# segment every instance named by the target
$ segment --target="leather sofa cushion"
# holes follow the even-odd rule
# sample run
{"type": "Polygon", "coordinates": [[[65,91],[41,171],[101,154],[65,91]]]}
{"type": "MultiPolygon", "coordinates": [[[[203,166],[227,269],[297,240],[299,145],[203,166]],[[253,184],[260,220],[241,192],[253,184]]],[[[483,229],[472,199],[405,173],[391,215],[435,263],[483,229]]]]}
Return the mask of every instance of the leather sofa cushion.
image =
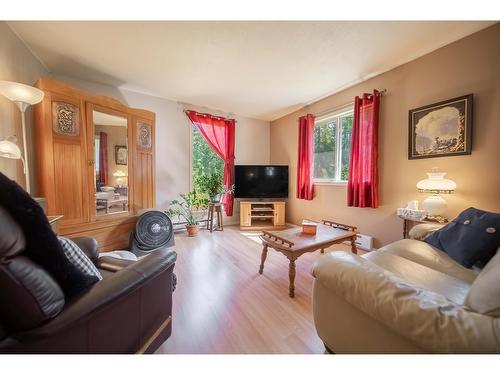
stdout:
{"type": "MultiPolygon", "coordinates": [[[[8,212],[23,231],[26,241],[26,245],[22,254],[27,257],[47,271],[63,290],[66,297],[78,294],[99,280],[95,277],[84,274],[67,259],[59,242],[53,231],[41,206],[22,188],[15,182],[0,173],[0,205],[8,212]]],[[[4,235],[4,228],[0,226],[0,235],[4,235]]]]}
{"type": "MultiPolygon", "coordinates": [[[[498,353],[500,349],[500,319],[470,311],[467,307],[457,304],[440,294],[424,288],[420,288],[405,279],[385,270],[367,259],[350,253],[339,251],[333,251],[318,258],[312,270],[316,283],[320,283],[334,294],[373,319],[386,325],[388,329],[405,338],[425,352],[444,353],[498,353]]],[[[365,332],[352,332],[353,336],[361,336],[361,340],[365,332]]],[[[322,302],[313,300],[314,309],[318,308],[322,302]]]]}
{"type": "Polygon", "coordinates": [[[389,244],[379,249],[378,252],[382,251],[394,254],[435,270],[441,272],[470,284],[472,284],[477,276],[477,272],[473,270],[464,267],[455,261],[445,253],[422,241],[408,239],[404,239],[389,244]]]}
{"type": "Polygon", "coordinates": [[[366,259],[383,269],[393,274],[418,287],[438,293],[453,302],[459,305],[463,305],[471,284],[447,274],[425,266],[391,253],[380,251],[375,251],[362,256],[366,259]]]}
{"type": "Polygon", "coordinates": [[[0,237],[0,257],[10,256],[14,256],[24,250],[26,244],[24,236],[22,230],[12,217],[5,209],[0,206],[0,226],[1,230],[0,237]]]}
{"type": "Polygon", "coordinates": [[[472,285],[466,299],[466,305],[475,311],[479,313],[497,317],[500,317],[500,247],[495,256],[492,258],[481,272],[472,285]]]}
{"type": "Polygon", "coordinates": [[[14,332],[25,330],[38,326],[46,320],[54,317],[62,311],[65,302],[64,295],[61,289],[48,273],[35,263],[23,256],[19,256],[9,259],[3,259],[0,265],[0,316],[2,323],[7,331],[14,332]]]}
{"type": "Polygon", "coordinates": [[[444,227],[444,224],[436,223],[424,223],[422,224],[418,224],[412,227],[408,233],[409,237],[409,238],[417,240],[423,240],[422,241],[436,231],[444,227]]]}
{"type": "Polygon", "coordinates": [[[478,263],[485,265],[495,254],[496,250],[500,245],[500,214],[496,213],[484,211],[471,207],[462,212],[449,224],[435,232],[425,239],[425,242],[445,252],[456,261],[465,267],[469,268],[478,263]]]}

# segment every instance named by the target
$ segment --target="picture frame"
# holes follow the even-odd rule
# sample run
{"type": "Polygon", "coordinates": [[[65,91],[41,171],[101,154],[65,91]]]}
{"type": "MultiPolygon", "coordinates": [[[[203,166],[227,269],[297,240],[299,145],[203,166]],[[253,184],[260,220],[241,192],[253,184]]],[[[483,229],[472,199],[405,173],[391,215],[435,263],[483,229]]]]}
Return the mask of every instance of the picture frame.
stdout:
{"type": "Polygon", "coordinates": [[[472,150],[473,100],[473,94],[466,95],[454,98],[409,110],[408,139],[408,160],[416,159],[451,156],[466,155],[470,155],[472,150]]]}
{"type": "Polygon", "coordinates": [[[128,163],[128,157],[127,146],[125,145],[115,145],[115,164],[118,165],[127,165],[128,163]]]}

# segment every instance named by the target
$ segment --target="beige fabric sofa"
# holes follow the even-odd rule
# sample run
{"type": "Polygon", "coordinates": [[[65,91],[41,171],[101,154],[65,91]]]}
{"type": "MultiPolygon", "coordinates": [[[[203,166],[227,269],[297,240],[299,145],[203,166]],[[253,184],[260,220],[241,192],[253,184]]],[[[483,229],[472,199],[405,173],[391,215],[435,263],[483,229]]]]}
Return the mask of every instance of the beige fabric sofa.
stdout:
{"type": "Polygon", "coordinates": [[[328,350],[338,353],[500,353],[500,250],[481,272],[464,268],[443,252],[420,240],[440,227],[436,225],[421,224],[414,227],[410,233],[411,239],[400,240],[362,256],[340,251],[334,251],[319,258],[312,271],[314,277],[313,296],[314,321],[318,334],[328,350]]]}

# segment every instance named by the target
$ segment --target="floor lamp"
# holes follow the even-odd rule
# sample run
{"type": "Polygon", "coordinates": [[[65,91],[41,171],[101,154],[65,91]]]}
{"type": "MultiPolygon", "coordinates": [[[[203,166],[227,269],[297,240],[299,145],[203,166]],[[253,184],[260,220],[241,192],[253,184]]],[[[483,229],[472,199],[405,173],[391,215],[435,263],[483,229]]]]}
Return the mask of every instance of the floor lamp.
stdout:
{"type": "Polygon", "coordinates": [[[6,81],[0,81],[0,94],[4,96],[15,103],[21,112],[22,121],[22,125],[24,164],[24,170],[26,182],[26,191],[31,194],[30,177],[27,146],[26,127],[25,112],[28,107],[42,101],[44,96],[44,92],[34,87],[16,82],[6,81]]]}
{"type": "Polygon", "coordinates": [[[25,163],[23,158],[22,157],[21,152],[19,148],[16,144],[16,140],[15,137],[9,137],[9,138],[2,140],[0,140],[0,157],[6,158],[9,159],[18,159],[22,160],[23,166],[23,171],[25,171],[25,163]]]}

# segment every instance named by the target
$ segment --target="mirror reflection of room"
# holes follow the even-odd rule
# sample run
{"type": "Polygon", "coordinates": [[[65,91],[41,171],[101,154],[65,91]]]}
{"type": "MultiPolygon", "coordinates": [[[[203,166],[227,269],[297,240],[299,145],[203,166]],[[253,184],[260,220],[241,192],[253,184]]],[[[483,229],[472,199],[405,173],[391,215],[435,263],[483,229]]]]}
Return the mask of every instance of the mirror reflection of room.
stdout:
{"type": "Polygon", "coordinates": [[[96,216],[120,213],[128,211],[129,196],[128,187],[128,174],[127,119],[122,117],[111,115],[101,112],[93,111],[94,133],[95,189],[96,216]]]}

